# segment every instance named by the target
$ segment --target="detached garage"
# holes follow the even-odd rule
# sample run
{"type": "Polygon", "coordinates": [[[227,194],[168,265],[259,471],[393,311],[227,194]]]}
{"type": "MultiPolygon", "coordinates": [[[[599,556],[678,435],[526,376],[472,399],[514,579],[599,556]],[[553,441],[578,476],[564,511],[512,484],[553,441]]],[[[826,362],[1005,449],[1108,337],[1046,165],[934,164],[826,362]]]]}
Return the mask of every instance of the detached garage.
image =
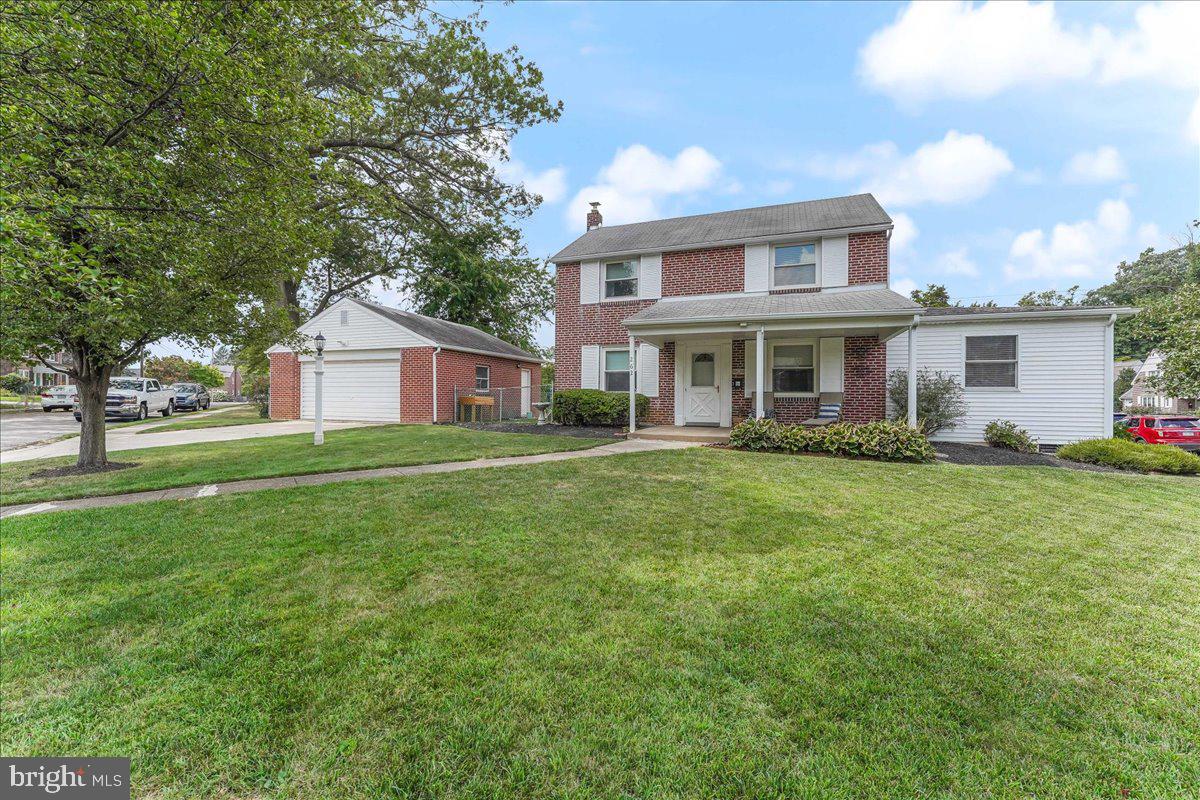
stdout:
{"type": "MultiPolygon", "coordinates": [[[[525,412],[540,387],[541,362],[537,357],[476,328],[345,297],[302,325],[298,332],[310,340],[319,333],[325,335],[324,414],[327,420],[421,423],[454,421],[455,387],[486,393],[503,387],[519,399],[521,412],[525,412]],[[511,390],[517,387],[528,387],[527,396],[511,390]]],[[[274,419],[312,419],[314,415],[315,358],[312,352],[298,352],[278,344],[267,351],[270,362],[270,416],[274,419]]]]}

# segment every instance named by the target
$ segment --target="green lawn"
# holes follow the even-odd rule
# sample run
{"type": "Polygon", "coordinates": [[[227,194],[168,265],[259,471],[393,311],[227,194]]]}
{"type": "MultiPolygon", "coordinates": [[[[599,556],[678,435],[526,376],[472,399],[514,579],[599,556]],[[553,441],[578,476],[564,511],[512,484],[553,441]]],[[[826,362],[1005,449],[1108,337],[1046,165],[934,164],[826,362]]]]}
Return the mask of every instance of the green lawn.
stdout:
{"type": "MultiPolygon", "coordinates": [[[[278,421],[262,417],[255,406],[240,406],[230,410],[215,409],[199,412],[176,412],[177,416],[168,424],[137,431],[138,435],[171,431],[253,424],[263,424],[278,421]]],[[[165,421],[159,416],[158,422],[165,421]]]]}
{"type": "Polygon", "coordinates": [[[8,754],[97,753],[132,756],[134,796],[294,798],[469,797],[504,798],[1120,798],[1179,798],[1200,796],[1200,482],[1189,479],[1035,469],[900,465],[696,449],[394,480],[372,481],[7,520],[3,525],[2,751],[8,754]]]}
{"type": "Polygon", "coordinates": [[[69,477],[31,478],[32,473],[51,467],[73,464],[75,457],[44,459],[0,465],[0,496],[5,505],[46,500],[112,494],[256,478],[521,455],[580,449],[605,443],[599,440],[532,434],[514,434],[468,430],[451,426],[391,425],[327,431],[325,445],[313,447],[312,433],[112,452],[109,459],[139,466],[112,472],[69,477]]]}

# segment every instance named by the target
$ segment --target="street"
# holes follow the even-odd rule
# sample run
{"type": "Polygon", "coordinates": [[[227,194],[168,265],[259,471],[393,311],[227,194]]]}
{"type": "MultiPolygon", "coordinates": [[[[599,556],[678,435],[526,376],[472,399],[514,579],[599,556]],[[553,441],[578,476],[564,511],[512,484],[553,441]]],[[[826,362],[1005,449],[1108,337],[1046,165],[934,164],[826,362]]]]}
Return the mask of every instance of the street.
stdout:
{"type": "Polygon", "coordinates": [[[30,443],[78,432],[79,424],[70,412],[57,410],[49,413],[44,413],[39,409],[32,412],[6,412],[0,415],[0,451],[7,451],[30,443]]]}

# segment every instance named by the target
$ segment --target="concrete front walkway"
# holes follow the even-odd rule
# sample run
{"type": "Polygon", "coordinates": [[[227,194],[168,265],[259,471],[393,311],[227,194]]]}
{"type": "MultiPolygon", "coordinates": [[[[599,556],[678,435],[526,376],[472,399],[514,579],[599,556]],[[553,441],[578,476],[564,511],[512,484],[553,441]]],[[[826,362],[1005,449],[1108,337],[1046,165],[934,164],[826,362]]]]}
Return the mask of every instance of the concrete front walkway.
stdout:
{"type": "Polygon", "coordinates": [[[37,513],[98,508],[172,499],[183,500],[264,490],[317,485],[364,479],[400,477],[488,468],[553,462],[573,459],[696,447],[696,442],[628,440],[582,450],[420,465],[359,470],[237,481],[219,484],[199,485],[117,495],[14,505],[0,509],[0,519],[37,513]]]}
{"type": "MultiPolygon", "coordinates": [[[[107,430],[107,450],[110,454],[117,451],[210,442],[227,441],[301,433],[312,433],[314,422],[295,420],[268,423],[171,431],[146,435],[138,434],[154,426],[144,425],[107,430]]],[[[78,436],[65,440],[0,453],[0,463],[6,464],[43,458],[78,454],[79,443],[78,436]]],[[[334,430],[364,426],[372,423],[356,422],[325,422],[325,430],[334,430]]],[[[180,421],[171,417],[160,424],[169,424],[180,421]]]]}

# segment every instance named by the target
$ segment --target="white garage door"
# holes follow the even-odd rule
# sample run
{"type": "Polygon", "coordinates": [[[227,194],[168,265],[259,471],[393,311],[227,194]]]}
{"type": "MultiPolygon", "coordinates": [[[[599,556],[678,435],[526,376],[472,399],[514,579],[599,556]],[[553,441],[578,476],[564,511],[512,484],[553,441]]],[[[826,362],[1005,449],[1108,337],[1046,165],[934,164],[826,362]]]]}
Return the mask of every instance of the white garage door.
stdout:
{"type": "MultiPolygon", "coordinates": [[[[371,360],[335,361],[326,360],[323,381],[323,417],[329,420],[400,421],[400,358],[371,360]]],[[[315,415],[314,384],[314,362],[308,361],[301,364],[301,418],[313,419],[315,415]]]]}

